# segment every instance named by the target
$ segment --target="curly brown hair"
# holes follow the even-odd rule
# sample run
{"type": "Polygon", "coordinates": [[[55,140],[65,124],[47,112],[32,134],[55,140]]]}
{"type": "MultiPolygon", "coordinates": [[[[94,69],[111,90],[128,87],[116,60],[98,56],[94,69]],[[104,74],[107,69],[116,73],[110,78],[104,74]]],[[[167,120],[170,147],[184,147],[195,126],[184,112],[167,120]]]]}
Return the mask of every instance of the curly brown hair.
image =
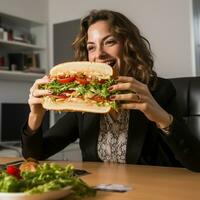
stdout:
{"type": "Polygon", "coordinates": [[[82,19],[80,25],[80,31],[72,45],[75,51],[75,61],[84,61],[88,60],[87,41],[87,31],[90,26],[98,21],[103,20],[107,21],[109,23],[113,35],[123,42],[123,63],[127,70],[129,74],[136,78],[138,80],[148,85],[150,89],[152,89],[156,78],[156,74],[153,70],[153,63],[154,63],[151,49],[150,44],[146,38],[142,36],[139,30],[136,25],[131,22],[128,18],[121,13],[109,10],[92,10],[89,15],[82,19]]]}

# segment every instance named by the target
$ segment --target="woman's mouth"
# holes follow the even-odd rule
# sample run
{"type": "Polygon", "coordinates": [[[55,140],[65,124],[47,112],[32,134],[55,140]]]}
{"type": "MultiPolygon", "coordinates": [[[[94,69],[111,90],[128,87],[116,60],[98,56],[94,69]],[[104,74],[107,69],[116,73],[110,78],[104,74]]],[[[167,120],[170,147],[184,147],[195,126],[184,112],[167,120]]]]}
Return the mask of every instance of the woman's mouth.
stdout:
{"type": "Polygon", "coordinates": [[[115,66],[116,62],[115,60],[110,60],[103,62],[109,65],[113,68],[115,66]]]}

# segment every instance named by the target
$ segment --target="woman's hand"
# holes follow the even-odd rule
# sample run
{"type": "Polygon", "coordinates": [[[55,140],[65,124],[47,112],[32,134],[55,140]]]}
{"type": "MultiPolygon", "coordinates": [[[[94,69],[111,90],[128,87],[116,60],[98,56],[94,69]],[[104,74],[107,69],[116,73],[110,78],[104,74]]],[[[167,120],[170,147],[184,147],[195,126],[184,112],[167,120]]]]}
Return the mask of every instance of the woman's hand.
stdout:
{"type": "Polygon", "coordinates": [[[132,77],[123,76],[119,76],[117,80],[118,84],[114,85],[109,88],[110,91],[118,90],[121,91],[125,91],[125,93],[123,94],[116,94],[111,96],[111,99],[114,100],[120,101],[121,107],[123,109],[135,109],[139,110],[144,113],[145,116],[150,120],[156,123],[160,128],[164,128],[168,126],[169,126],[171,120],[170,116],[156,101],[151,94],[146,84],[144,84],[139,81],[138,81],[132,77]]]}
{"type": "Polygon", "coordinates": [[[30,91],[28,102],[30,109],[29,117],[28,122],[28,130],[29,132],[33,132],[39,128],[42,122],[44,115],[46,111],[42,106],[42,97],[46,95],[51,94],[48,90],[45,90],[39,89],[39,85],[42,84],[48,83],[50,81],[47,75],[42,78],[41,79],[37,79],[31,88],[30,91]]]}

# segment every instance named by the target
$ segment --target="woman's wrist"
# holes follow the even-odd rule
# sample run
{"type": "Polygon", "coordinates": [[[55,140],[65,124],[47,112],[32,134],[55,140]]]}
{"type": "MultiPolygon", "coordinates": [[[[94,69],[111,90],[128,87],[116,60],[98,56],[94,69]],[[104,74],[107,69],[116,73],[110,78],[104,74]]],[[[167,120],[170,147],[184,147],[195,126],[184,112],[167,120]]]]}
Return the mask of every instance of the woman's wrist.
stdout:
{"type": "Polygon", "coordinates": [[[41,125],[44,115],[41,115],[40,113],[40,115],[32,113],[32,112],[29,113],[28,124],[26,130],[25,129],[26,134],[31,135],[32,135],[37,132],[37,131],[41,125]]]}
{"type": "Polygon", "coordinates": [[[34,131],[30,129],[30,128],[27,124],[27,126],[24,130],[24,134],[28,136],[34,135],[37,131],[38,130],[34,130],[34,131]]]}
{"type": "Polygon", "coordinates": [[[168,114],[168,120],[166,121],[165,119],[165,123],[156,123],[156,126],[160,129],[165,133],[168,134],[170,133],[170,129],[173,122],[173,116],[170,114],[168,114]]]}

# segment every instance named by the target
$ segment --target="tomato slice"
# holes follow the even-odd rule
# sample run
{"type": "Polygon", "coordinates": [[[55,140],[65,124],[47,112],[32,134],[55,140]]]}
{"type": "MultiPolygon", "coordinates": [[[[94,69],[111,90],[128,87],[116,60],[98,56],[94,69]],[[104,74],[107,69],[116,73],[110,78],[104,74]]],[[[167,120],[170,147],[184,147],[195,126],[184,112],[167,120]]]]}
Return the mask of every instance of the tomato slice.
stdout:
{"type": "Polygon", "coordinates": [[[103,84],[107,81],[105,79],[101,79],[100,81],[99,79],[99,83],[103,84]]]}
{"type": "Polygon", "coordinates": [[[76,90],[68,90],[60,94],[65,94],[63,95],[67,94],[70,94],[74,92],[76,90]]]}
{"type": "Polygon", "coordinates": [[[91,98],[91,99],[97,102],[105,102],[106,99],[100,96],[96,96],[98,95],[94,96],[91,98]]]}
{"type": "Polygon", "coordinates": [[[48,95],[48,96],[58,99],[67,99],[68,97],[66,95],[62,94],[58,95],[48,95]]]}
{"type": "Polygon", "coordinates": [[[80,78],[76,77],[76,79],[75,77],[76,81],[80,82],[78,83],[84,85],[90,84],[89,83],[89,81],[83,78],[80,78]]]}
{"type": "Polygon", "coordinates": [[[68,95],[67,97],[65,93],[62,93],[56,96],[59,98],[68,98],[68,95]]]}
{"type": "Polygon", "coordinates": [[[75,77],[68,77],[64,78],[60,78],[59,77],[58,82],[62,84],[73,82],[75,79],[75,77]]]}

